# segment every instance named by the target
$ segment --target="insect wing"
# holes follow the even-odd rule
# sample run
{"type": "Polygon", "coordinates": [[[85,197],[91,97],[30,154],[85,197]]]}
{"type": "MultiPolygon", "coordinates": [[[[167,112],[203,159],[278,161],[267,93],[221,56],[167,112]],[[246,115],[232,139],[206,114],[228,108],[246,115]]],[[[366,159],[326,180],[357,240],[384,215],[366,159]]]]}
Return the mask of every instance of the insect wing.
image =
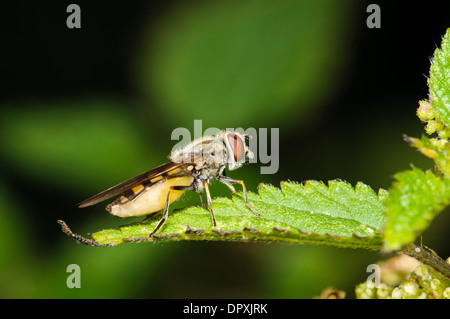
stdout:
{"type": "Polygon", "coordinates": [[[184,163],[180,163],[168,162],[146,172],[140,174],[132,178],[114,186],[77,204],[77,206],[80,208],[91,206],[115,196],[123,193],[130,189],[139,185],[147,183],[151,183],[154,179],[165,174],[175,173],[174,176],[179,174],[172,171],[181,168],[189,164],[184,163]]]}

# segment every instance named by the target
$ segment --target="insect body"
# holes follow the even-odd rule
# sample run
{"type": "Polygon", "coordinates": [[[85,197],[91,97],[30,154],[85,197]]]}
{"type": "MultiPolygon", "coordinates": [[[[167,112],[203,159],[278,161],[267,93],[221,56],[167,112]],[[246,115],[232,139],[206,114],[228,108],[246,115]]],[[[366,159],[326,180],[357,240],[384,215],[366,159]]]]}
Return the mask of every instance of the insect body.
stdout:
{"type": "Polygon", "coordinates": [[[247,192],[243,181],[230,178],[225,175],[225,168],[232,170],[239,168],[249,159],[253,157],[253,153],[249,149],[245,142],[247,135],[229,131],[223,131],[215,136],[206,136],[196,140],[179,150],[174,152],[170,156],[170,161],[110,188],[78,204],[80,208],[90,206],[111,198],[118,195],[116,200],[107,205],[107,209],[111,214],[122,217],[127,217],[149,215],[144,221],[163,211],[163,216],[149,236],[153,236],[168,218],[169,205],[176,200],[187,190],[194,190],[199,194],[204,208],[203,190],[205,190],[208,208],[211,214],[213,226],[217,226],[211,202],[211,198],[208,185],[212,179],[217,179],[230,188],[231,192],[235,192],[232,182],[242,185],[244,198],[247,207],[257,215],[262,216],[255,211],[248,201],[247,192]]]}

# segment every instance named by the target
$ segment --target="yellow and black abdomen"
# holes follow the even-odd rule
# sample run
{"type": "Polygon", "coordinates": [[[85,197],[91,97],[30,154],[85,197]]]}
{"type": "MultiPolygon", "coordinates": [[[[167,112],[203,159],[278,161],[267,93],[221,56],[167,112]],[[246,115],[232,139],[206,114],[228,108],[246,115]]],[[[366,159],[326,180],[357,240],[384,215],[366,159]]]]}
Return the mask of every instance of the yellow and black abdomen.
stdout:
{"type": "Polygon", "coordinates": [[[171,190],[170,188],[174,186],[188,186],[192,185],[194,179],[193,176],[183,176],[166,179],[162,178],[162,179],[147,187],[140,185],[133,188],[132,192],[136,195],[129,198],[122,196],[112,203],[107,206],[107,209],[111,214],[122,217],[126,217],[141,216],[160,211],[164,209],[168,192],[170,189],[169,204],[177,200],[184,192],[184,190],[171,190]]]}

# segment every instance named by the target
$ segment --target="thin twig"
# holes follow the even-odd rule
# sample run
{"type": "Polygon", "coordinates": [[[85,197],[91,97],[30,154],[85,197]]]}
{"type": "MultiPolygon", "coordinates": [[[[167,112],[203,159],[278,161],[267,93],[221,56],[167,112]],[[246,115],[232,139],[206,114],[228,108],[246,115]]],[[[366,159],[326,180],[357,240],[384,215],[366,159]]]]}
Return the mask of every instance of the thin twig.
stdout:
{"type": "Polygon", "coordinates": [[[115,246],[116,245],[110,243],[106,244],[101,244],[97,242],[93,239],[88,239],[78,234],[72,232],[72,231],[68,226],[63,220],[59,220],[56,222],[61,225],[62,231],[68,235],[68,236],[73,238],[79,243],[92,246],[99,247],[111,246],[115,246]]]}
{"type": "Polygon", "coordinates": [[[449,264],[435,253],[434,251],[424,246],[419,247],[413,244],[410,245],[401,252],[407,255],[416,259],[422,263],[429,266],[444,276],[450,281],[450,264],[449,264]]]}

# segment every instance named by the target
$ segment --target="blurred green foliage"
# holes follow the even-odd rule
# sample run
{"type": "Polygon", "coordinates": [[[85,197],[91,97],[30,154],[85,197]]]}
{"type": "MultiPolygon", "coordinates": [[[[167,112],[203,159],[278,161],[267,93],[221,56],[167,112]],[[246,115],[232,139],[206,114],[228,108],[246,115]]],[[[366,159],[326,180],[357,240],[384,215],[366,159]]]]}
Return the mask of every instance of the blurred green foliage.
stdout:
{"type": "MultiPolygon", "coordinates": [[[[350,130],[344,142],[334,132],[348,128],[340,123],[330,128],[321,127],[316,117],[327,102],[335,96],[349,69],[355,12],[365,12],[356,2],[316,1],[198,1],[176,2],[149,24],[142,25],[134,33],[139,35],[136,55],[127,72],[139,93],[119,97],[104,91],[74,97],[61,95],[36,99],[23,94],[27,98],[2,101],[0,113],[0,237],[0,297],[7,298],[246,298],[306,298],[318,295],[324,287],[332,285],[350,291],[367,277],[366,266],[380,257],[377,252],[338,249],[326,247],[224,243],[185,243],[126,245],[110,248],[96,248],[78,245],[61,232],[56,220],[65,219],[75,232],[83,234],[106,227],[114,227],[134,221],[113,218],[100,205],[81,210],[74,208],[76,202],[164,162],[175,141],[170,141],[170,132],[180,125],[192,130],[193,119],[203,119],[203,127],[281,127],[280,173],[272,176],[260,176],[258,165],[248,166],[230,174],[245,180],[249,190],[255,191],[259,181],[278,185],[281,179],[303,180],[344,178],[353,182],[363,180],[375,188],[389,186],[391,175],[409,163],[421,157],[402,145],[401,134],[414,128],[408,120],[402,127],[390,117],[387,122],[349,121],[350,130]],[[66,287],[67,266],[73,262],[81,267],[81,289],[70,289],[66,287]],[[292,133],[313,124],[319,127],[313,134],[330,129],[331,134],[319,137],[309,144],[292,133]]],[[[89,50],[79,47],[77,53],[88,58],[97,44],[111,50],[101,37],[89,40],[89,50]]],[[[186,194],[173,208],[199,204],[197,194],[186,194]]],[[[230,195],[225,186],[213,184],[213,196],[230,195]]],[[[376,108],[379,102],[364,98],[360,104],[369,110],[376,108]]],[[[39,65],[39,50],[27,53],[39,65]]],[[[37,88],[42,74],[33,74],[32,81],[37,88]]],[[[384,101],[393,109],[402,104],[398,101],[384,101]]],[[[86,70],[81,79],[92,78],[91,70],[86,70]]],[[[64,55],[62,51],[49,48],[48,53],[64,55]]],[[[103,25],[100,32],[110,33],[109,25],[103,25]]],[[[35,70],[61,67],[56,63],[35,70]]],[[[94,32],[88,23],[81,31],[94,32]]],[[[69,63],[64,59],[60,64],[70,69],[69,63]]],[[[90,66],[103,61],[86,61],[90,66]]],[[[62,77],[67,81],[72,77],[70,73],[62,77]]],[[[69,38],[66,34],[53,42],[69,38]]],[[[338,112],[347,111],[344,104],[338,112]]],[[[78,68],[84,61],[75,61],[78,68]]]]}
{"type": "Polygon", "coordinates": [[[438,177],[430,171],[424,172],[414,167],[412,170],[403,172],[396,174],[396,180],[393,186],[390,190],[390,195],[386,202],[386,213],[387,221],[384,231],[385,236],[384,245],[384,251],[391,251],[398,250],[410,243],[432,223],[433,219],[450,203],[449,189],[450,181],[447,179],[442,179],[438,177]]]}
{"type": "Polygon", "coordinates": [[[197,1],[182,4],[156,28],[148,30],[153,36],[144,39],[138,66],[139,84],[141,91],[159,106],[168,123],[187,127],[196,119],[202,119],[205,127],[275,127],[281,125],[293,125],[291,121],[284,121],[295,116],[297,124],[305,122],[319,107],[325,96],[324,91],[332,90],[332,81],[342,66],[345,38],[346,25],[335,26],[352,12],[350,2],[340,3],[331,0],[311,1],[285,0],[281,1],[253,0],[244,2],[234,1],[214,1],[207,4],[197,1]]]}
{"type": "Polygon", "coordinates": [[[0,142],[3,146],[1,150],[2,157],[11,164],[19,168],[23,174],[51,182],[59,186],[67,186],[73,189],[79,189],[84,186],[90,191],[94,191],[108,183],[115,183],[121,176],[125,178],[136,172],[136,169],[146,170],[151,165],[160,159],[150,153],[151,145],[145,141],[142,135],[136,127],[136,122],[127,110],[127,105],[118,101],[112,101],[97,99],[92,100],[48,102],[7,106],[0,120],[0,142]]]}

